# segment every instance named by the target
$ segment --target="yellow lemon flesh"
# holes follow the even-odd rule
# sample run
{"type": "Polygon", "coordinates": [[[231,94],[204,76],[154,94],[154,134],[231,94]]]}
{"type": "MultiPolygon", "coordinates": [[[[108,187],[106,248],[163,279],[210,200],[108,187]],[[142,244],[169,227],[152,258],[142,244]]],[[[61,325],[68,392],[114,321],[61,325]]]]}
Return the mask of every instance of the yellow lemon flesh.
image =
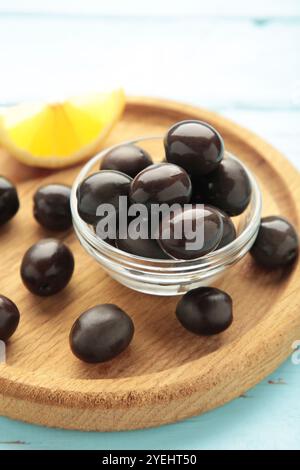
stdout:
{"type": "Polygon", "coordinates": [[[13,156],[25,164],[38,167],[51,168],[58,168],[65,167],[86,159],[97,153],[108,134],[123,112],[125,105],[125,96],[123,90],[116,90],[110,93],[98,93],[81,97],[72,98],[60,103],[47,104],[43,103],[25,104],[0,109],[0,144],[13,156]]]}

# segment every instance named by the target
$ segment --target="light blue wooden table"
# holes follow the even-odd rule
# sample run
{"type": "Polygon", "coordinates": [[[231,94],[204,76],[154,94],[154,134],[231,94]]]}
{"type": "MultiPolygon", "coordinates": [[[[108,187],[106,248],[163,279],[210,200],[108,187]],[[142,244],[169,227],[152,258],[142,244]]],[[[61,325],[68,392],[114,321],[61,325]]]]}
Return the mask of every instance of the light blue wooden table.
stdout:
{"type": "MultiPolygon", "coordinates": [[[[95,0],[75,1],[57,0],[51,1],[0,1],[0,103],[8,103],[23,99],[51,97],[122,84],[128,93],[160,96],[185,101],[215,110],[252,129],[271,142],[300,168],[300,2],[296,0],[253,0],[249,2],[212,0],[208,1],[192,0],[181,1],[173,0],[142,2],[137,0],[101,2],[95,0]]],[[[84,433],[42,428],[0,418],[0,449],[191,449],[300,449],[300,365],[293,365],[290,358],[276,371],[244,396],[210,413],[172,425],[150,430],[121,433],[84,433]]]]}

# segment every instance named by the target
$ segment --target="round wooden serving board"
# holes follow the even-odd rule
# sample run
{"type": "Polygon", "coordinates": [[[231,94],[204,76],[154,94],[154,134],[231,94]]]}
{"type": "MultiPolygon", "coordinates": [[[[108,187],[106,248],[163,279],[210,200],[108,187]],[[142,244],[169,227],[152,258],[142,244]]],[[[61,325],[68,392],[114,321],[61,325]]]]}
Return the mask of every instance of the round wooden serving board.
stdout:
{"type": "MultiPolygon", "coordinates": [[[[108,431],[150,427],[176,421],[212,409],[240,395],[276,368],[290,354],[293,341],[300,338],[300,263],[288,273],[278,272],[268,273],[256,266],[249,255],[231,269],[216,285],[231,294],[234,304],[234,323],[224,334],[209,338],[196,336],[185,331],[175,318],[175,308],[178,298],[155,297],[135,292],[116,283],[83,250],[72,232],[61,235],[74,252],[76,263],[74,277],[66,290],[51,298],[38,298],[29,293],[22,284],[19,274],[20,262],[26,249],[42,237],[57,236],[38,226],[32,215],[32,196],[36,188],[44,182],[72,182],[80,167],[52,173],[23,167],[1,152],[1,173],[12,178],[17,183],[21,201],[21,209],[15,218],[0,230],[1,264],[0,293],[14,300],[21,312],[20,326],[7,346],[7,364],[0,364],[0,414],[25,421],[56,427],[108,431]],[[82,363],[72,355],[68,342],[69,331],[75,319],[85,310],[94,305],[107,302],[117,304],[131,315],[136,327],[135,337],[130,347],[123,354],[106,364],[90,365],[82,363]]],[[[223,118],[207,111],[177,103],[147,98],[130,98],[124,116],[106,143],[108,145],[137,137],[163,134],[172,123],[185,119],[201,119],[215,126],[224,137],[227,149],[237,155],[255,172],[263,193],[263,214],[283,214],[299,227],[298,217],[300,213],[300,178],[296,170],[273,148],[258,137],[223,118]]],[[[159,161],[163,155],[155,155],[159,161]]]]}

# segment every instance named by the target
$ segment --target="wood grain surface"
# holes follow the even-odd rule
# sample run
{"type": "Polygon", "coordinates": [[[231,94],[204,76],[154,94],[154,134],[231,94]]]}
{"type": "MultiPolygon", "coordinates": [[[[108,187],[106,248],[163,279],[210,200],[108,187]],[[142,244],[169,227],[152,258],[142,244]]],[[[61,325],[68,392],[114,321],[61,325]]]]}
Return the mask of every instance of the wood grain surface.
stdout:
{"type": "MultiPolygon", "coordinates": [[[[196,337],[184,330],[175,319],[176,298],[153,297],[134,292],[116,283],[82,249],[72,232],[61,236],[74,251],[76,262],[75,274],[67,289],[53,298],[41,299],[30,295],[23,286],[19,276],[19,268],[23,253],[29,246],[40,238],[54,235],[38,227],[32,216],[32,195],[39,185],[48,181],[72,183],[79,167],[54,173],[31,170],[13,162],[9,156],[2,155],[4,173],[18,183],[22,207],[16,218],[1,230],[1,266],[5,275],[0,278],[0,292],[14,300],[21,310],[22,318],[20,326],[7,348],[7,364],[0,365],[0,414],[49,426],[90,430],[116,430],[148,427],[178,420],[218,406],[239,395],[263,378],[284,360],[289,353],[292,342],[299,337],[300,329],[299,307],[300,301],[296,280],[299,275],[299,264],[290,272],[268,273],[257,267],[248,256],[235,266],[226,277],[215,285],[231,293],[234,301],[234,322],[231,328],[221,335],[211,338],[196,337]],[[71,353],[68,344],[68,334],[74,319],[85,309],[102,302],[114,302],[131,314],[136,326],[135,338],[129,349],[109,363],[100,365],[81,364],[71,353]]],[[[198,118],[208,121],[222,133],[227,149],[238,155],[255,173],[263,193],[265,214],[283,214],[299,227],[300,187],[298,173],[278,152],[253,134],[210,112],[172,102],[142,98],[131,98],[128,103],[124,117],[107,142],[108,145],[139,136],[163,134],[172,123],[185,118],[198,118]]],[[[163,155],[155,155],[159,161],[163,155]]]]}

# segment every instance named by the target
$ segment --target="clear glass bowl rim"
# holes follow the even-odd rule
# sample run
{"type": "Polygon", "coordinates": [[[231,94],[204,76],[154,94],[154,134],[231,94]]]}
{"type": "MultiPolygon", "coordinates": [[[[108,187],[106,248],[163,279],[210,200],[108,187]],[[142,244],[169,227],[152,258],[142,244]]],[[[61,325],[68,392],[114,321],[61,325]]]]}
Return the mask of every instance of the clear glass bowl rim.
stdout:
{"type": "Polygon", "coordinates": [[[148,269],[172,271],[181,271],[193,269],[211,268],[216,267],[226,262],[230,264],[230,259],[243,249],[255,235],[258,230],[261,216],[262,202],[261,192],[255,177],[243,162],[231,153],[225,150],[224,157],[236,160],[240,163],[248,175],[251,187],[251,198],[249,206],[252,202],[253,210],[247,224],[235,240],[229,244],[202,257],[194,260],[160,260],[145,258],[122,251],[115,247],[98,238],[89,225],[84,222],[79,216],[77,208],[77,188],[82,181],[89,173],[92,168],[111,150],[124,145],[133,144],[141,144],[146,141],[163,140],[163,136],[145,136],[122,142],[104,149],[89,160],[80,171],[75,180],[72,187],[71,198],[71,209],[74,229],[79,239],[83,238],[85,242],[105,258],[109,258],[113,262],[118,262],[127,266],[127,267],[139,269],[143,268],[148,269]]]}

